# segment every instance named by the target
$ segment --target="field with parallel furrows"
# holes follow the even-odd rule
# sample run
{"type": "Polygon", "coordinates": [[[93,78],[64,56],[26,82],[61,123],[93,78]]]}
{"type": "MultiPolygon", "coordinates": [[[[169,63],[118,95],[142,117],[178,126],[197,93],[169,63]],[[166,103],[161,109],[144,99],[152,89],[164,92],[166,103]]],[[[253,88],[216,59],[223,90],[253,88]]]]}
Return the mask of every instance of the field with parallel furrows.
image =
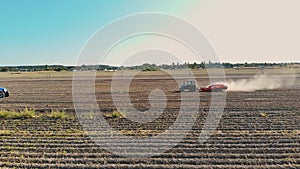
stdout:
{"type": "MultiPolygon", "coordinates": [[[[192,128],[180,142],[176,145],[176,138],[180,137],[182,133],[178,132],[158,140],[160,146],[174,142],[175,146],[161,154],[150,157],[143,157],[148,146],[139,146],[137,152],[131,152],[132,147],[137,147],[132,143],[106,143],[110,138],[107,133],[97,133],[102,139],[96,144],[89,136],[80,122],[74,108],[72,93],[72,78],[63,78],[41,78],[31,79],[27,78],[3,79],[0,85],[9,89],[11,96],[0,101],[0,109],[18,112],[33,110],[35,114],[29,117],[20,118],[0,117],[0,168],[59,168],[63,169],[76,168],[100,168],[111,169],[116,168],[129,169],[152,168],[163,169],[192,168],[207,169],[214,168],[225,169],[240,168],[263,169],[300,168],[300,108],[299,104],[300,90],[299,86],[269,90],[247,91],[227,91],[224,111],[216,129],[212,131],[211,136],[203,143],[199,142],[200,133],[210,109],[212,93],[199,91],[200,103],[196,105],[192,96],[186,95],[184,105],[189,108],[184,111],[199,109],[198,115],[193,117],[195,122],[192,128]],[[127,158],[127,154],[113,154],[102,146],[121,147],[128,153],[135,153],[143,158],[127,158]],[[54,111],[63,112],[64,116],[51,116],[54,111]]],[[[129,98],[134,108],[141,111],[145,111],[151,108],[148,95],[155,89],[159,89],[164,92],[167,102],[163,113],[153,121],[145,123],[137,123],[126,118],[107,116],[116,110],[115,102],[122,102],[126,96],[124,92],[114,93],[117,99],[113,101],[111,87],[111,78],[97,77],[95,85],[96,100],[103,116],[110,126],[125,137],[148,138],[164,132],[175,122],[180,111],[182,98],[175,80],[167,76],[163,77],[138,77],[131,82],[129,90],[129,98]]],[[[196,79],[200,86],[210,83],[208,79],[200,77],[196,79]]],[[[105,124],[95,124],[95,128],[108,128],[105,124]]],[[[152,147],[153,151],[158,151],[164,147],[152,147]]],[[[296,77],[296,84],[300,84],[300,77],[296,77]]],[[[158,103],[162,101],[158,99],[152,101],[158,103]]],[[[124,110],[132,108],[128,105],[124,110]]],[[[183,121],[182,125],[186,125],[183,121]]]]}

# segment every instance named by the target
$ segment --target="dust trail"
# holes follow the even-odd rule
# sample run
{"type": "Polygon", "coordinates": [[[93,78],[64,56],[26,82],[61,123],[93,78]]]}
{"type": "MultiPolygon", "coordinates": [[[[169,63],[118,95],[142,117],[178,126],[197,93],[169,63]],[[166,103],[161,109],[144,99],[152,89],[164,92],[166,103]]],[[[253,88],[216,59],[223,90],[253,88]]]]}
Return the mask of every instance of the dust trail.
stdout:
{"type": "Polygon", "coordinates": [[[284,75],[274,75],[262,74],[260,75],[256,75],[249,79],[232,80],[228,80],[227,83],[229,92],[230,91],[249,91],[264,90],[268,90],[282,88],[288,88],[292,87],[296,85],[296,77],[294,74],[284,75]]]}

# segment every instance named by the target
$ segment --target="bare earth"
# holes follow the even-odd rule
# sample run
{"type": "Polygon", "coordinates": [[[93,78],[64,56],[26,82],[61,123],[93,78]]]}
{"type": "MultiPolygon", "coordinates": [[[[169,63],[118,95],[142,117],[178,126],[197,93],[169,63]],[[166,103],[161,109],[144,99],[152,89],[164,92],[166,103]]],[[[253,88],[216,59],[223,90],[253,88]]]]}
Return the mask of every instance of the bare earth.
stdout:
{"type": "MultiPolygon", "coordinates": [[[[20,111],[26,109],[35,110],[40,114],[46,114],[54,110],[65,110],[69,116],[63,119],[47,118],[10,119],[0,118],[0,168],[7,168],[150,168],[218,168],[222,169],[231,168],[300,168],[300,108],[299,104],[300,92],[300,74],[298,70],[280,70],[280,74],[276,74],[276,70],[266,70],[267,73],[275,74],[278,78],[287,77],[292,73],[296,76],[296,85],[292,87],[247,92],[231,91],[227,92],[226,104],[223,115],[217,128],[206,142],[201,144],[197,141],[210,106],[211,93],[200,92],[200,101],[199,114],[192,129],[185,139],[172,149],[160,155],[149,158],[127,158],[110,153],[93,142],[83,130],[81,125],[76,116],[73,103],[72,92],[72,72],[66,72],[57,73],[53,72],[25,73],[18,74],[0,73],[0,87],[5,87],[9,89],[11,96],[0,101],[0,109],[20,111]]],[[[150,108],[148,96],[153,89],[163,90],[168,100],[165,111],[159,118],[152,122],[144,124],[136,123],[124,118],[105,118],[113,128],[127,135],[138,137],[150,137],[167,129],[176,120],[180,107],[181,95],[178,91],[178,86],[170,76],[160,72],[142,72],[132,82],[130,88],[130,99],[136,109],[144,111],[150,108]]],[[[105,114],[116,110],[111,97],[111,72],[97,73],[96,84],[96,96],[99,107],[105,114]]],[[[228,79],[249,78],[258,72],[258,70],[227,70],[226,74],[228,79]]],[[[209,80],[203,71],[195,74],[199,85],[208,85],[209,80]]],[[[173,141],[169,137],[160,141],[166,142],[173,141]]]]}

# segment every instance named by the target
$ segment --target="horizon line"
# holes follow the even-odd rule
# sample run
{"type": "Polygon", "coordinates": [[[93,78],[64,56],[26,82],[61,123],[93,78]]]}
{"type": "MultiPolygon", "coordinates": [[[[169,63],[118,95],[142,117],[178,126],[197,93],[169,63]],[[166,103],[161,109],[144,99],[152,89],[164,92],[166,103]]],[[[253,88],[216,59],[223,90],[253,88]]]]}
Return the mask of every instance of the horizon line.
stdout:
{"type": "MultiPolygon", "coordinates": [[[[123,66],[124,67],[141,66],[144,64],[154,64],[158,66],[163,65],[172,65],[172,63],[167,64],[163,63],[165,64],[146,63],[141,64],[137,65],[119,65],[101,64],[87,64],[75,65],[69,64],[71,65],[65,64],[59,64],[53,63],[55,64],[33,64],[15,65],[0,65],[0,67],[10,67],[27,66],[61,66],[80,66],[84,65],[89,66],[94,66],[103,65],[108,66],[119,67],[123,66]]],[[[293,61],[291,62],[210,62],[214,64],[216,63],[225,64],[225,63],[234,64],[268,64],[300,64],[300,61],[293,62],[293,61]]],[[[186,63],[192,64],[195,62],[187,62],[186,63]]],[[[196,64],[200,64],[202,63],[197,63],[196,61],[196,64]]],[[[183,64],[182,62],[181,65],[183,64]]],[[[177,64],[176,62],[175,64],[177,64]]]]}

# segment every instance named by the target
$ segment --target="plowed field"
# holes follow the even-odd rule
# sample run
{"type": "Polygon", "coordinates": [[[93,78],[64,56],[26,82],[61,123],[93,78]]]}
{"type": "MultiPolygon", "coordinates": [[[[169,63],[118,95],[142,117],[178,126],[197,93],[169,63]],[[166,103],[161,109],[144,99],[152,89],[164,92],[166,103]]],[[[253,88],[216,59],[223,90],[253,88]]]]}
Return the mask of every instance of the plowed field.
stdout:
{"type": "MultiPolygon", "coordinates": [[[[300,108],[299,104],[300,92],[299,86],[269,90],[262,90],[245,92],[237,91],[228,91],[223,115],[216,129],[208,140],[200,144],[198,138],[210,107],[211,93],[199,92],[200,98],[199,112],[192,129],[179,144],[162,154],[149,158],[127,158],[117,154],[113,154],[94,143],[83,129],[77,117],[74,108],[72,96],[72,77],[32,78],[2,78],[1,86],[8,88],[12,97],[0,100],[0,109],[17,111],[26,110],[35,110],[38,115],[48,114],[52,111],[66,111],[67,118],[54,118],[42,116],[20,119],[0,118],[0,168],[125,168],[157,168],[161,169],[190,168],[217,168],[221,169],[232,168],[271,168],[275,169],[284,168],[300,168],[300,108]]],[[[130,84],[130,99],[136,109],[143,111],[150,108],[148,96],[153,89],[160,89],[166,94],[167,104],[163,114],[153,121],[142,125],[124,118],[105,118],[114,129],[128,135],[132,135],[136,137],[150,137],[162,132],[174,123],[179,112],[181,100],[181,94],[178,90],[178,86],[173,79],[165,75],[142,75],[136,77],[130,84]]],[[[112,100],[110,86],[112,78],[99,76],[96,80],[96,98],[100,109],[106,114],[112,112],[116,109],[112,100]]],[[[228,79],[249,78],[248,73],[232,76],[228,75],[228,79]]],[[[198,77],[197,81],[199,85],[209,84],[209,80],[205,77],[198,77]]],[[[172,138],[160,139],[161,143],[173,142],[172,138]]],[[[127,147],[129,151],[132,145],[128,144],[122,146],[127,147]]],[[[189,107],[196,108],[192,100],[189,107]]],[[[300,84],[299,75],[296,79],[296,84],[300,84]]],[[[148,147],[140,147],[140,153],[148,147]]],[[[119,94],[120,99],[123,94],[119,94]]],[[[175,133],[172,137],[177,137],[175,133]]]]}

